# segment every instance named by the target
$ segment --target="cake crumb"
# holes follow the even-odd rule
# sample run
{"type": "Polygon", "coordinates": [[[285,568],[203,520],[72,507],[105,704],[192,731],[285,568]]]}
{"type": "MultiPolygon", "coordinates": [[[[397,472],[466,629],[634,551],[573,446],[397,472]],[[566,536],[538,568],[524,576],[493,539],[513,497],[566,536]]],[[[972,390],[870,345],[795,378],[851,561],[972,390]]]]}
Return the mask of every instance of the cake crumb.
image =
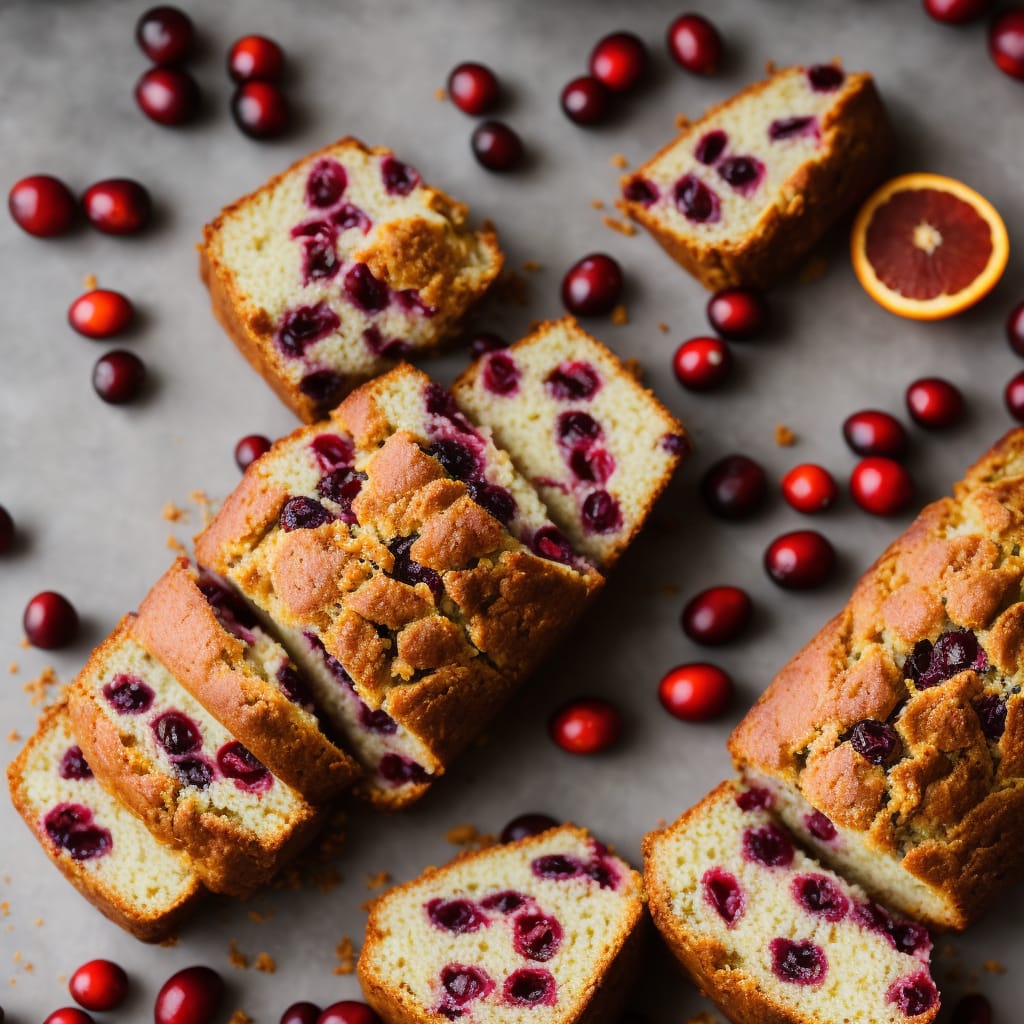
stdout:
{"type": "Polygon", "coordinates": [[[391,880],[392,876],[385,870],[381,870],[375,874],[367,877],[366,881],[366,885],[368,889],[375,891],[380,889],[387,885],[391,880]]]}
{"type": "Polygon", "coordinates": [[[184,544],[173,534],[168,534],[166,541],[166,547],[170,550],[183,555],[187,553],[187,550],[184,544]]]}
{"type": "Polygon", "coordinates": [[[639,383],[643,383],[643,369],[639,360],[635,357],[631,357],[623,360],[624,369],[633,379],[639,383]]]}
{"type": "Polygon", "coordinates": [[[202,525],[205,526],[212,520],[212,514],[211,507],[213,503],[206,493],[201,489],[195,489],[189,493],[190,500],[199,507],[202,525]]]}
{"type": "Polygon", "coordinates": [[[91,273],[86,275],[83,281],[83,287],[88,290],[92,290],[96,289],[98,282],[97,276],[93,273],[91,273]]]}
{"type": "Polygon", "coordinates": [[[19,950],[14,953],[12,958],[13,962],[17,964],[21,962],[22,958],[22,952],[19,950]]]}
{"type": "Polygon", "coordinates": [[[32,646],[27,636],[23,636],[19,642],[19,646],[24,649],[28,649],[32,646]]]}
{"type": "Polygon", "coordinates": [[[229,1024],[253,1024],[253,1018],[249,1017],[243,1010],[239,1009],[234,1011],[229,1021],[229,1024]]]}
{"type": "Polygon", "coordinates": [[[335,952],[338,960],[338,964],[333,970],[334,975],[350,975],[355,971],[356,953],[351,938],[346,935],[340,940],[335,949],[335,952]]]}
{"type": "Polygon", "coordinates": [[[434,94],[435,99],[440,102],[443,102],[447,100],[447,93],[444,87],[438,87],[435,89],[434,94]]]}
{"type": "Polygon", "coordinates": [[[777,69],[777,66],[775,61],[771,59],[767,59],[764,64],[764,73],[768,75],[772,75],[776,73],[777,69]]]}
{"type": "Polygon", "coordinates": [[[7,917],[10,915],[10,906],[9,901],[5,900],[0,902],[0,916],[7,917]]]}
{"type": "Polygon", "coordinates": [[[228,958],[231,965],[238,969],[247,969],[249,965],[249,959],[239,948],[236,940],[231,938],[229,946],[228,958]]]}
{"type": "Polygon", "coordinates": [[[670,327],[667,323],[663,322],[658,322],[657,327],[660,333],[667,334],[670,332],[670,327]]]}
{"type": "Polygon", "coordinates": [[[34,923],[36,927],[42,927],[45,923],[43,918],[39,917],[35,921],[34,923]]]}
{"type": "Polygon", "coordinates": [[[624,154],[616,153],[610,159],[611,166],[620,169],[628,169],[629,163],[624,154]]]}
{"type": "Polygon", "coordinates": [[[20,741],[21,737],[17,729],[11,729],[7,735],[7,741],[12,743],[20,741]]]}
{"type": "Polygon", "coordinates": [[[597,210],[605,209],[605,204],[602,200],[598,198],[591,199],[591,207],[597,210]]]}
{"type": "Polygon", "coordinates": [[[798,274],[798,281],[802,284],[811,284],[823,278],[827,272],[828,268],[828,262],[825,257],[820,255],[811,258],[803,264],[798,274]]]}
{"type": "Polygon", "coordinates": [[[54,667],[47,666],[38,677],[24,684],[23,690],[30,695],[31,704],[35,706],[46,701],[48,694],[48,688],[59,683],[54,667]]]}
{"type": "Polygon", "coordinates": [[[637,232],[637,228],[630,222],[622,220],[606,215],[601,219],[606,227],[628,237],[634,236],[637,232]]]}
{"type": "Polygon", "coordinates": [[[681,132],[686,130],[690,126],[691,122],[690,118],[686,114],[680,113],[676,115],[675,122],[676,129],[681,132]]]}
{"type": "Polygon", "coordinates": [[[983,961],[982,968],[985,972],[990,974],[1001,975],[1006,973],[1006,966],[1001,962],[994,959],[983,961]]]}
{"type": "Polygon", "coordinates": [[[34,963],[26,961],[23,966],[23,970],[27,973],[34,973],[34,963]]]}
{"type": "Polygon", "coordinates": [[[188,514],[187,510],[177,505],[172,501],[167,501],[163,507],[162,512],[162,518],[166,521],[176,523],[186,520],[188,514]]]}
{"type": "Polygon", "coordinates": [[[254,964],[255,969],[265,973],[272,974],[276,972],[276,963],[273,957],[266,952],[262,952],[257,955],[254,964]]]}
{"type": "Polygon", "coordinates": [[[496,836],[492,834],[479,832],[472,824],[466,823],[452,828],[448,830],[445,837],[448,842],[454,845],[481,850],[496,844],[497,840],[496,836]]]}
{"type": "Polygon", "coordinates": [[[531,259],[523,261],[522,268],[523,270],[529,272],[536,272],[541,270],[543,265],[539,261],[531,259]]]}
{"type": "Polygon", "coordinates": [[[613,325],[618,326],[626,325],[629,321],[628,314],[625,304],[620,303],[612,310],[610,318],[613,325]]]}
{"type": "Polygon", "coordinates": [[[249,910],[247,914],[248,918],[255,923],[264,923],[270,920],[274,916],[270,913],[263,913],[253,910],[249,910]]]}
{"type": "Polygon", "coordinates": [[[785,424],[780,423],[775,426],[774,433],[774,439],[777,446],[784,447],[791,447],[797,442],[797,435],[785,424]]]}
{"type": "Polygon", "coordinates": [[[18,662],[13,661],[9,663],[8,670],[11,675],[17,674],[21,670],[18,662]]]}

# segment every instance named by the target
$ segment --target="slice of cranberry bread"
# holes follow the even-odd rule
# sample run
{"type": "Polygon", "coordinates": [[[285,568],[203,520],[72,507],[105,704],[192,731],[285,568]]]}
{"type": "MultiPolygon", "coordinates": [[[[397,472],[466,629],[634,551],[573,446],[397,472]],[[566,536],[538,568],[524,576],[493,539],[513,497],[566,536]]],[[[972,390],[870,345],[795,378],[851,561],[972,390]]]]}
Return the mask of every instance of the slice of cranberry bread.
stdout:
{"type": "Polygon", "coordinates": [[[752,779],[776,789],[779,809],[821,856],[902,911],[941,927],[965,928],[1024,867],[1024,711],[1022,657],[1024,650],[1024,429],[1016,429],[985,455],[948,497],[930,504],[861,578],[847,606],[783,668],[731,736],[730,749],[736,764],[752,779]]]}
{"type": "Polygon", "coordinates": [[[465,855],[390,891],[373,903],[357,971],[367,1001],[389,1024],[420,1024],[457,1020],[515,1024],[569,1024],[580,1021],[611,1020],[628,993],[628,983],[641,955],[643,903],[639,875],[581,829],[568,824],[518,842],[465,855]]]}
{"type": "Polygon", "coordinates": [[[250,363],[305,422],[316,421],[353,387],[406,356],[429,352],[457,332],[460,320],[499,274],[503,259],[493,229],[471,231],[466,224],[466,208],[420,180],[419,174],[384,147],[369,148],[347,137],[302,159],[253,193],[229,206],[205,229],[201,252],[201,273],[210,290],[214,313],[250,363]]]}
{"type": "Polygon", "coordinates": [[[360,767],[323,732],[309,686],[283,648],[262,628],[244,601],[225,583],[208,572],[197,572],[185,558],[178,558],[142,601],[133,628],[133,635],[227,729],[278,778],[314,803],[327,801],[349,786],[360,773],[360,767]]]}
{"type": "Polygon", "coordinates": [[[148,653],[134,635],[134,616],[126,616],[112,634],[96,649],[70,689],[69,706],[74,733],[96,777],[162,841],[187,853],[206,887],[218,892],[245,897],[265,882],[312,836],[319,819],[313,807],[277,778],[192,697],[157,659],[148,653]]]}
{"type": "Polygon", "coordinates": [[[495,443],[512,454],[515,463],[537,489],[551,515],[577,549],[604,569],[611,567],[638,532],[689,446],[684,428],[609,349],[585,332],[571,316],[539,325],[531,334],[507,349],[490,353],[477,360],[453,385],[454,398],[472,419],[492,433],[495,443]]]}
{"type": "Polygon", "coordinates": [[[143,824],[98,784],[73,734],[64,697],[42,715],[37,731],[6,770],[12,802],[51,860],[83,895],[110,919],[144,941],[156,942],[172,934],[202,894],[201,882],[187,857],[157,842],[143,824]]]}
{"type": "Polygon", "coordinates": [[[870,74],[845,72],[834,64],[784,68],[708,111],[647,163],[623,179],[622,209],[646,227],[673,258],[711,290],[736,285],[765,287],[779,280],[807,253],[828,228],[866,196],[883,175],[891,149],[891,132],[885,111],[870,74]]]}
{"type": "Polygon", "coordinates": [[[932,1022],[939,1010],[939,994],[928,968],[932,943],[924,926],[898,918],[803,852],[771,812],[770,792],[725,781],[671,826],[646,836],[644,844],[644,881],[654,922],[671,949],[700,987],[737,1024],[903,1024],[932,1022]]]}

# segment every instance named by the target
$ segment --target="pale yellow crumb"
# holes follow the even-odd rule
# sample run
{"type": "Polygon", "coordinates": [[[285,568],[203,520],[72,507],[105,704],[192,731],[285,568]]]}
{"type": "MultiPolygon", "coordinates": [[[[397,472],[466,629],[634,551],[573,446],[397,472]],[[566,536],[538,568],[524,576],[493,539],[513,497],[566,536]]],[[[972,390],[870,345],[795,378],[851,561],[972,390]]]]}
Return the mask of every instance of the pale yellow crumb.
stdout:
{"type": "Polygon", "coordinates": [[[1006,973],[1006,966],[1001,962],[994,959],[983,961],[982,968],[986,973],[1000,975],[1006,973]]]}
{"type": "Polygon", "coordinates": [[[542,269],[542,264],[538,261],[531,259],[523,261],[522,268],[523,270],[529,272],[536,272],[542,269]]]}
{"type": "Polygon", "coordinates": [[[249,919],[256,923],[263,923],[271,919],[273,915],[269,913],[263,913],[253,910],[249,910],[247,914],[249,919]]]}
{"type": "Polygon", "coordinates": [[[686,130],[691,124],[690,118],[686,114],[681,113],[677,114],[674,122],[677,130],[681,132],[686,130]]]}
{"type": "Polygon", "coordinates": [[[83,280],[83,287],[88,290],[92,290],[96,289],[98,282],[97,276],[90,272],[83,280]]]}
{"type": "Polygon", "coordinates": [[[392,876],[385,870],[381,870],[375,874],[367,877],[366,882],[367,888],[371,890],[377,890],[387,885],[391,880],[392,876]]]}
{"type": "Polygon", "coordinates": [[[178,506],[172,501],[167,501],[163,507],[162,512],[162,516],[165,521],[177,523],[187,519],[188,514],[187,510],[178,506]]]}
{"type": "Polygon", "coordinates": [[[477,829],[471,823],[464,823],[448,829],[445,835],[446,841],[454,845],[466,845],[472,842],[477,834],[477,829]]]}
{"type": "Polygon", "coordinates": [[[774,439],[777,446],[784,447],[791,447],[797,442],[797,435],[785,424],[780,423],[775,426],[774,433],[774,439]]]}
{"type": "Polygon", "coordinates": [[[239,948],[235,939],[230,939],[228,956],[229,962],[233,967],[240,969],[247,969],[249,965],[249,959],[239,948]]]}
{"type": "Polygon", "coordinates": [[[660,322],[657,324],[657,328],[661,333],[666,334],[670,332],[670,326],[664,322],[660,322]]]}
{"type": "Polygon", "coordinates": [[[13,661],[9,663],[8,670],[11,675],[16,674],[20,671],[20,667],[18,662],[13,661]]]}
{"type": "Polygon", "coordinates": [[[595,198],[591,200],[591,207],[597,210],[605,209],[605,203],[601,199],[595,198]]]}
{"type": "Polygon", "coordinates": [[[606,215],[601,219],[607,228],[629,237],[634,236],[637,232],[637,228],[631,223],[606,215]]]}
{"type": "Polygon", "coordinates": [[[445,101],[447,98],[447,94],[446,90],[442,87],[437,87],[434,92],[435,99],[441,102],[445,101]]]}
{"type": "Polygon", "coordinates": [[[616,153],[610,159],[611,166],[620,169],[628,169],[629,163],[624,154],[616,153]]]}
{"type": "Polygon", "coordinates": [[[272,956],[264,952],[260,952],[256,958],[254,964],[256,970],[266,973],[275,973],[276,969],[276,963],[272,956]]]}
{"type": "Polygon", "coordinates": [[[190,500],[199,507],[202,525],[205,526],[212,520],[212,501],[202,489],[195,489],[189,493],[190,500]]]}
{"type": "Polygon", "coordinates": [[[338,964],[333,970],[334,975],[350,975],[355,971],[356,952],[350,936],[343,936],[337,945],[335,951],[338,960],[338,964]]]}
{"type": "Polygon", "coordinates": [[[610,318],[613,325],[622,326],[629,322],[627,309],[625,305],[620,303],[612,310],[610,318]]]}
{"type": "Polygon", "coordinates": [[[17,729],[11,729],[7,735],[7,742],[20,742],[21,737],[17,729]]]}

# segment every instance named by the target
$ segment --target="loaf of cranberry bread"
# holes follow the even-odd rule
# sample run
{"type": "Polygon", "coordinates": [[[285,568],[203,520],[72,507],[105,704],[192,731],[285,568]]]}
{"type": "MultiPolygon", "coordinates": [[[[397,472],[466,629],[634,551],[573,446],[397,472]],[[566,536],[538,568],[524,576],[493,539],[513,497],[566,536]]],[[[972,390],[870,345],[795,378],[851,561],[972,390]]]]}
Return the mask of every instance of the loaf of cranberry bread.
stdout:
{"type": "Polygon", "coordinates": [[[313,835],[319,817],[313,807],[277,778],[184,689],[166,667],[146,651],[134,634],[134,616],[127,616],[94,652],[70,689],[69,704],[72,727],[87,760],[99,780],[163,842],[187,853],[206,887],[217,892],[244,897],[266,882],[313,835]]]}
{"type": "Polygon", "coordinates": [[[66,701],[63,697],[42,715],[37,731],[6,770],[12,802],[51,860],[82,895],[113,921],[147,943],[159,941],[175,930],[202,894],[201,882],[187,857],[157,842],[143,824],[98,784],[71,730],[66,701]]]}
{"type": "Polygon", "coordinates": [[[845,72],[836,64],[786,68],[714,107],[640,168],[623,179],[621,208],[647,228],[665,250],[710,290],[737,285],[765,287],[779,280],[805,255],[831,225],[863,199],[884,174],[891,148],[891,132],[885,111],[870,74],[845,72]]]}
{"type": "Polygon", "coordinates": [[[394,888],[373,903],[357,968],[366,1000],[390,1024],[426,1024],[457,1019],[495,1024],[569,1024],[616,1019],[641,954],[643,905],[639,875],[581,829],[568,824],[518,842],[464,855],[445,867],[429,869],[417,879],[394,888]]]}
{"type": "Polygon", "coordinates": [[[312,802],[321,803],[336,796],[360,775],[360,767],[322,730],[310,687],[282,647],[260,626],[250,609],[227,584],[206,571],[198,573],[185,558],[179,558],[143,599],[133,626],[133,636],[235,737],[278,778],[312,802]]]}
{"type": "Polygon", "coordinates": [[[1024,428],[1012,431],[969,470],[952,495],[928,506],[860,580],[849,603],[784,667],[731,736],[730,749],[736,763],[756,784],[771,789],[786,821],[820,855],[901,911],[940,927],[963,928],[1024,868],[1024,601],[1024,428]]]}
{"type": "Polygon", "coordinates": [[[200,250],[202,275],[210,290],[214,313],[245,356],[287,405],[308,423],[319,419],[353,387],[407,356],[430,352],[457,332],[460,320],[499,274],[503,259],[493,229],[469,230],[466,208],[423,182],[417,172],[384,147],[368,148],[354,138],[345,138],[306,157],[250,195],[228,206],[205,230],[200,250]]]}
{"type": "Polygon", "coordinates": [[[452,386],[457,403],[478,423],[492,433],[496,444],[511,453],[519,469],[537,489],[555,521],[575,547],[603,569],[611,567],[637,533],[690,445],[683,427],[608,348],[586,333],[572,317],[544,323],[510,348],[489,353],[477,360],[452,386]]]}
{"type": "Polygon", "coordinates": [[[772,813],[770,792],[725,781],[670,826],[647,836],[644,843],[644,881],[654,922],[670,948],[701,988],[737,1024],[905,1024],[926,1024],[936,1018],[940,996],[928,969],[932,943],[924,926],[898,918],[803,852],[772,813]]]}

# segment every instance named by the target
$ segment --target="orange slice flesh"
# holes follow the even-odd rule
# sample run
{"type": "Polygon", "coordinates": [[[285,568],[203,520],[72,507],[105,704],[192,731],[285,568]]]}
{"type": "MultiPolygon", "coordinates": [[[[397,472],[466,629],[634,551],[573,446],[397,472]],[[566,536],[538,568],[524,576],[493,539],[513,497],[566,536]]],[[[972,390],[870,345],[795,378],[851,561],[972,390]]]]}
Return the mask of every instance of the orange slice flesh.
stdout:
{"type": "Polygon", "coordinates": [[[880,187],[863,205],[855,220],[851,240],[851,255],[857,278],[871,297],[890,312],[912,319],[931,320],[951,316],[976,303],[994,287],[1005,269],[1009,251],[1008,233],[999,214],[985,198],[957,180],[933,174],[917,173],[894,178],[880,187]]]}

